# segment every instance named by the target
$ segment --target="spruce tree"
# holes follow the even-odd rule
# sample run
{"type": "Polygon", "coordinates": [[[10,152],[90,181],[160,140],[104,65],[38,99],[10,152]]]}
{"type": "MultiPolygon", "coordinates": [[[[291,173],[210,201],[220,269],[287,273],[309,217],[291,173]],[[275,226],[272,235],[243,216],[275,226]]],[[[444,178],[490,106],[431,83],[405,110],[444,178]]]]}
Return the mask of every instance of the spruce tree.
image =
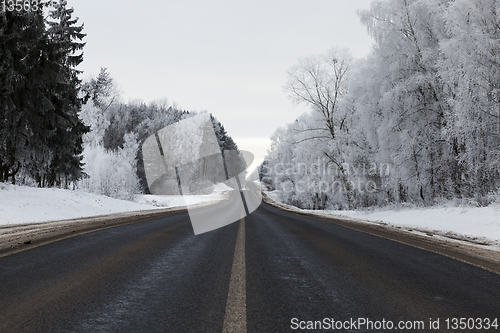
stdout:
{"type": "Polygon", "coordinates": [[[60,0],[49,13],[48,44],[51,59],[53,63],[51,79],[52,79],[53,91],[46,91],[50,97],[54,112],[56,116],[55,133],[48,142],[52,152],[46,175],[46,185],[51,186],[56,185],[60,186],[62,181],[69,182],[79,179],[82,175],[82,135],[89,130],[77,116],[82,104],[82,100],[79,96],[82,81],[77,77],[81,72],[75,68],[84,60],[82,50],[85,44],[81,41],[86,35],[82,33],[83,25],[77,25],[78,19],[72,19],[73,9],[68,9],[66,0],[60,0]]]}
{"type": "Polygon", "coordinates": [[[44,128],[38,128],[45,106],[36,91],[35,85],[40,73],[40,65],[44,60],[44,54],[40,47],[45,42],[45,29],[42,11],[7,11],[0,14],[0,130],[0,181],[7,181],[10,177],[14,183],[15,176],[19,169],[29,163],[29,161],[38,159],[42,156],[48,154],[48,150],[43,148],[43,141],[48,135],[44,128]]]}
{"type": "Polygon", "coordinates": [[[81,176],[82,134],[88,130],[79,119],[77,113],[81,105],[81,100],[78,96],[80,84],[76,67],[82,60],[82,54],[75,54],[84,47],[82,26],[75,26],[77,20],[71,20],[72,9],[67,10],[65,1],[60,1],[50,13],[50,23],[46,18],[41,7],[36,11],[18,11],[0,13],[0,181],[6,181],[10,178],[14,181],[16,172],[21,168],[26,174],[35,178],[40,186],[60,184],[62,180],[73,181],[81,176]]]}

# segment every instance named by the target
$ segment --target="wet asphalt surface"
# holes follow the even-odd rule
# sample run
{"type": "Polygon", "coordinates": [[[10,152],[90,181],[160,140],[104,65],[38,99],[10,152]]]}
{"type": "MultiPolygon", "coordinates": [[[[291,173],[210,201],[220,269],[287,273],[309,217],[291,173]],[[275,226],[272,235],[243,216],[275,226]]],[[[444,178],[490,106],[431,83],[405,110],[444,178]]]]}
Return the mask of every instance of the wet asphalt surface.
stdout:
{"type": "MultiPolygon", "coordinates": [[[[99,231],[77,236],[5,257],[0,259],[0,332],[222,332],[237,233],[239,222],[195,237],[187,214],[180,214],[99,231]]],[[[287,213],[264,204],[245,219],[246,309],[248,332],[292,332],[293,322],[321,321],[325,318],[344,321],[365,317],[373,321],[425,321],[425,331],[429,331],[429,319],[440,319],[440,331],[446,331],[445,318],[500,318],[500,275],[443,256],[323,221],[287,213]]],[[[346,332],[379,332],[388,331],[358,327],[351,330],[335,330],[346,332]]]]}
{"type": "MultiPolygon", "coordinates": [[[[325,319],[346,322],[352,319],[367,318],[373,322],[392,321],[395,326],[401,321],[425,321],[425,329],[419,331],[428,331],[430,317],[434,321],[440,319],[440,331],[446,331],[445,320],[449,318],[500,318],[500,275],[430,252],[319,220],[291,214],[263,204],[257,212],[246,218],[247,324],[248,332],[270,332],[293,331],[292,318],[302,321],[321,321],[325,319]]],[[[356,329],[339,331],[366,332],[391,331],[357,326],[356,329]]]]}

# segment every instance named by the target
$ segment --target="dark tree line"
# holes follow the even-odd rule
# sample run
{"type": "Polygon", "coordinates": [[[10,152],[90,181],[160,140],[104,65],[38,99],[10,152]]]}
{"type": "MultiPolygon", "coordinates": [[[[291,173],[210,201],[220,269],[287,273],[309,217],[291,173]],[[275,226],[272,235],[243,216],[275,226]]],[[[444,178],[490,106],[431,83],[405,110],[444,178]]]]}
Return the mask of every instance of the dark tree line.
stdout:
{"type": "Polygon", "coordinates": [[[39,186],[49,186],[60,185],[78,180],[82,175],[82,135],[89,130],[77,116],[83,102],[79,95],[81,82],[78,76],[79,72],[76,68],[83,60],[83,25],[77,25],[77,19],[72,18],[73,10],[68,8],[65,0],[61,0],[53,5],[46,16],[41,7],[36,11],[7,11],[0,14],[0,182],[15,181],[17,173],[21,171],[36,181],[39,186]]]}

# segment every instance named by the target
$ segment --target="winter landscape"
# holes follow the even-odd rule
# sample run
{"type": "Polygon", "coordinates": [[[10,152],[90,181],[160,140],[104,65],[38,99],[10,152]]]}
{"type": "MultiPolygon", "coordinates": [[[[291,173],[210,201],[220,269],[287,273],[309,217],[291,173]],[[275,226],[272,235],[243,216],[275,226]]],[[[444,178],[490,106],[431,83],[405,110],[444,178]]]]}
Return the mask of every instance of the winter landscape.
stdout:
{"type": "MultiPolygon", "coordinates": [[[[373,39],[374,49],[363,59],[354,58],[347,49],[336,47],[325,53],[304,58],[289,70],[285,90],[294,101],[308,105],[310,110],[273,134],[271,147],[259,170],[259,180],[267,190],[275,191],[275,200],[305,209],[338,211],[341,216],[358,209],[366,218],[378,219],[375,213],[366,214],[365,210],[410,210],[426,216],[426,227],[474,235],[475,224],[500,225],[498,210],[500,178],[500,111],[496,82],[498,67],[495,62],[499,45],[494,34],[495,5],[465,1],[441,2],[408,2],[375,2],[369,10],[361,10],[358,15],[373,39]],[[471,213],[462,215],[465,221],[440,227],[444,218],[439,208],[471,213]]],[[[133,201],[148,192],[140,146],[148,136],[164,127],[196,114],[170,105],[167,100],[151,103],[121,102],[116,82],[104,67],[95,78],[82,82],[77,67],[83,61],[84,31],[69,6],[63,2],[49,11],[40,12],[39,26],[29,27],[40,36],[29,35],[33,47],[16,50],[2,60],[11,72],[4,72],[6,79],[14,74],[27,75],[34,64],[40,61],[32,51],[45,39],[46,72],[38,71],[39,81],[30,81],[31,86],[10,80],[13,89],[7,89],[3,97],[4,121],[2,128],[1,181],[20,185],[19,191],[26,191],[25,187],[48,188],[74,189],[117,199],[133,201]],[[50,76],[68,78],[66,85],[46,81],[50,76]],[[52,89],[59,89],[61,94],[51,96],[52,89]],[[17,66],[11,66],[16,59],[24,59],[17,66]],[[26,111],[17,113],[22,101],[26,111]]],[[[221,149],[235,149],[237,145],[217,120],[212,117],[221,149]]],[[[23,206],[22,195],[16,205],[12,192],[15,187],[6,185],[2,187],[2,204],[13,211],[23,206]]],[[[48,207],[43,219],[33,211],[33,221],[60,219],[57,212],[48,207]]],[[[17,41],[4,30],[5,45],[16,45],[17,41]]],[[[9,224],[7,209],[2,209],[0,221],[9,224]]],[[[12,16],[18,26],[26,24],[24,16],[12,16]]],[[[498,238],[495,233],[478,231],[480,236],[498,238]]],[[[124,209],[141,208],[130,202],[124,209]]],[[[53,206],[36,200],[42,208],[53,206]]],[[[96,213],[115,212],[118,208],[96,213]]],[[[81,207],[89,205],[83,199],[81,207]]]]}
{"type": "MultiPolygon", "coordinates": [[[[169,231],[155,231],[137,246],[150,252],[164,245],[155,238],[182,230],[182,236],[172,236],[173,252],[162,252],[171,270],[177,263],[176,250],[194,260],[195,240],[200,239],[199,256],[215,253],[213,258],[232,258],[227,264],[213,264],[230,272],[231,280],[218,289],[228,291],[221,298],[221,313],[209,314],[206,318],[220,318],[216,331],[258,331],[257,318],[279,307],[271,296],[266,302],[241,294],[248,286],[249,294],[263,287],[244,282],[245,270],[261,269],[259,258],[298,257],[311,253],[290,237],[298,235],[326,253],[338,245],[325,246],[323,233],[368,244],[377,243],[360,235],[340,237],[345,232],[312,222],[307,218],[359,223],[429,238],[448,240],[489,253],[452,255],[449,245],[435,249],[431,239],[415,245],[398,238],[397,245],[378,245],[391,253],[402,253],[400,242],[488,270],[483,286],[497,285],[500,259],[500,0],[361,0],[348,4],[319,2],[313,6],[297,0],[290,4],[227,4],[187,6],[166,2],[154,9],[139,8],[137,32],[129,24],[119,38],[115,32],[134,12],[130,4],[108,3],[94,13],[90,2],[65,0],[1,1],[0,9],[0,259],[44,248],[51,240],[24,237],[21,228],[55,222],[78,224],[81,218],[98,221],[123,214],[160,214],[170,208],[169,231]],[[195,237],[184,213],[187,207],[215,207],[227,201],[233,192],[241,194],[242,208],[237,213],[239,221],[195,237]],[[302,27],[290,39],[279,29],[295,26],[304,19],[320,28],[316,6],[336,12],[338,24],[349,6],[351,24],[331,32],[331,39],[314,44],[311,32],[302,27]],[[247,180],[265,196],[264,204],[249,210],[245,197],[247,180]],[[163,89],[182,96],[184,108],[157,93],[163,89]],[[364,47],[348,43],[360,26],[364,31],[364,47]],[[19,237],[2,247],[2,239],[18,226],[19,237]],[[260,28],[242,12],[253,13],[265,22],[260,28]],[[247,162],[244,150],[249,150],[255,162],[247,162]],[[240,52],[235,50],[246,41],[251,45],[240,52]],[[169,10],[190,21],[179,21],[169,10]],[[296,216],[308,216],[295,225],[296,216]],[[212,23],[219,28],[205,32],[212,23]],[[128,51],[116,55],[122,45],[128,51]],[[138,43],[134,54],[130,44],[138,43]],[[204,12],[214,13],[211,21],[204,12]]],[[[134,294],[112,294],[116,303],[101,303],[104,315],[91,330],[143,329],[124,319],[107,322],[130,304],[122,299],[146,298],[152,290],[136,288],[134,294]]],[[[409,311],[412,292],[380,284],[386,271],[370,268],[380,273],[380,279],[359,283],[378,286],[392,300],[385,304],[394,318],[405,318],[393,303],[409,311]]],[[[282,267],[283,259],[267,270],[283,270],[279,278],[293,284],[299,270],[309,278],[319,257],[312,256],[308,260],[297,259],[298,270],[282,267]]],[[[366,276],[360,271],[343,271],[354,262],[367,265],[369,254],[358,257],[342,252],[343,258],[332,260],[342,273],[366,276]]],[[[439,296],[444,287],[416,301],[428,318],[433,314],[430,300],[451,299],[455,296],[439,296]]],[[[321,285],[320,297],[351,298],[329,289],[326,277],[316,276],[309,289],[321,285]]],[[[141,278],[161,285],[159,271],[168,266],[154,258],[156,267],[141,278]]],[[[31,305],[7,313],[0,301],[0,330],[23,326],[1,326],[8,313],[30,313],[31,305]]],[[[81,331],[86,319],[75,320],[68,313],[65,329],[81,331]]],[[[368,306],[360,301],[341,314],[364,313],[368,306]]],[[[443,258],[414,259],[428,264],[429,272],[443,258]]],[[[457,317],[465,307],[466,300],[457,296],[457,317]]],[[[499,301],[492,301],[483,307],[494,311],[499,301]]],[[[178,266],[177,272],[197,270],[191,266],[178,266]]],[[[458,266],[448,270],[459,273],[467,269],[458,266]]],[[[307,292],[295,285],[297,297],[307,292]]],[[[369,306],[378,309],[375,295],[369,306]]],[[[283,298],[279,304],[294,304],[290,300],[283,298]]],[[[42,332],[52,327],[41,323],[42,332]]],[[[447,308],[438,315],[451,315],[447,308]]]]}

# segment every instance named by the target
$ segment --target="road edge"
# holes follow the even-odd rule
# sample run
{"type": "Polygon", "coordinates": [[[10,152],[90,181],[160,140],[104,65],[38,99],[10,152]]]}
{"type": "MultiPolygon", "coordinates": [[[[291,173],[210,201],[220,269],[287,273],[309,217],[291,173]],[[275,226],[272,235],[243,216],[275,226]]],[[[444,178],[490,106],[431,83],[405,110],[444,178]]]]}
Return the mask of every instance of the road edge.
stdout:
{"type": "Polygon", "coordinates": [[[158,209],[139,211],[135,211],[113,214],[88,217],[57,221],[41,222],[37,223],[0,226],[0,258],[16,253],[71,237],[100,230],[111,228],[143,221],[187,212],[187,208],[185,206],[162,209],[158,209]]]}
{"type": "Polygon", "coordinates": [[[293,214],[322,220],[355,230],[402,243],[407,245],[443,255],[486,270],[500,275],[500,251],[495,249],[490,245],[482,245],[471,243],[465,240],[451,239],[441,235],[427,234],[419,232],[415,233],[387,225],[383,225],[366,222],[360,220],[350,219],[339,217],[330,217],[317,215],[302,211],[297,208],[280,203],[273,200],[263,192],[263,203],[273,207],[287,212],[293,214]]]}

